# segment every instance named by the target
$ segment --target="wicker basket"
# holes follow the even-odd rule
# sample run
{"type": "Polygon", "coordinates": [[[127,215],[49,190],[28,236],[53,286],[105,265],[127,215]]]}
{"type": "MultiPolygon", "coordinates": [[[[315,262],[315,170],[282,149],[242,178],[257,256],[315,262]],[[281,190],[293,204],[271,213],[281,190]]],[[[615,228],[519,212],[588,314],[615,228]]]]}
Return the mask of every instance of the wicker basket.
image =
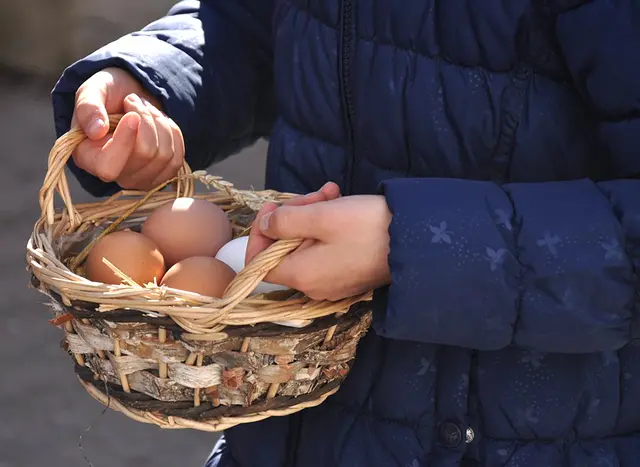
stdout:
{"type": "MultiPolygon", "coordinates": [[[[151,210],[179,196],[192,196],[216,203],[227,213],[234,227],[234,236],[246,235],[258,210],[266,201],[280,202],[293,195],[267,191],[243,191],[220,179],[202,172],[192,173],[186,163],[170,186],[174,189],[164,190],[165,184],[147,193],[124,191],[98,202],[73,206],[64,168],[72,152],[86,136],[76,128],[57,140],[49,156],[49,167],[39,198],[41,213],[27,246],[27,262],[34,286],[49,297],[54,316],[51,322],[66,332],[61,346],[75,358],[75,370],[81,383],[94,398],[136,420],[166,428],[189,428],[214,432],[273,416],[287,415],[319,404],[338,390],[353,361],[358,342],[371,325],[370,293],[335,302],[315,301],[294,290],[250,296],[269,271],[300,245],[301,241],[279,241],[261,253],[235,277],[220,300],[192,293],[146,284],[107,285],[90,281],[82,276],[83,261],[95,241],[115,229],[138,228],[151,210]],[[307,319],[307,326],[297,328],[278,323],[307,319]],[[54,196],[57,191],[64,203],[64,210],[54,210],[54,196]],[[199,180],[209,189],[196,195],[194,185],[199,180]]],[[[110,123],[113,130],[121,116],[112,116],[110,123]]]]}

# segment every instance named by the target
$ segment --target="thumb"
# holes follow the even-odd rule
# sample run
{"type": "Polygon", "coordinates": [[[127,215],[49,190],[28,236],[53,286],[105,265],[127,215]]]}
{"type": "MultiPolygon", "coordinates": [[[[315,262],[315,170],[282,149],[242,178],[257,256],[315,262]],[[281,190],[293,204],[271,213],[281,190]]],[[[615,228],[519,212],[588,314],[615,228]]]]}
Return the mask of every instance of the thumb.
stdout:
{"type": "Polygon", "coordinates": [[[108,81],[102,73],[98,73],[87,80],[79,89],[77,93],[74,115],[74,120],[83,130],[89,139],[96,140],[103,138],[107,135],[109,129],[108,116],[105,105],[108,91],[108,81]]]}
{"type": "Polygon", "coordinates": [[[319,219],[319,207],[322,203],[300,206],[282,206],[271,212],[266,213],[260,220],[259,227],[261,233],[265,236],[275,240],[304,239],[310,238],[315,239],[320,239],[318,228],[320,224],[319,219]]]}
{"type": "MultiPolygon", "coordinates": [[[[272,238],[268,237],[259,230],[259,224],[265,214],[272,212],[278,208],[277,204],[266,203],[257,215],[253,225],[255,226],[250,231],[245,259],[245,265],[250,263],[256,255],[270,246],[274,241],[272,238]]],[[[319,191],[312,192],[305,195],[296,196],[283,202],[283,206],[302,206],[335,199],[340,196],[340,189],[337,184],[330,182],[322,187],[319,191]]]]}

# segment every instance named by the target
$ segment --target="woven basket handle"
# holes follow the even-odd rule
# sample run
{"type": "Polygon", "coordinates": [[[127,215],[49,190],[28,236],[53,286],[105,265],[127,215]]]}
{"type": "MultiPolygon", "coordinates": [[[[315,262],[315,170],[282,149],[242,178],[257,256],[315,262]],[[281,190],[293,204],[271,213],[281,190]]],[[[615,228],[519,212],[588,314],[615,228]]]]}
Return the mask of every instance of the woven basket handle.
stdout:
{"type": "MultiPolygon", "coordinates": [[[[75,226],[81,222],[80,216],[74,208],[65,171],[66,164],[76,149],[87,137],[82,128],[74,127],[57,139],[49,154],[48,163],[48,169],[41,189],[39,193],[39,202],[42,218],[46,220],[47,224],[52,225],[55,220],[54,197],[56,190],[62,199],[70,219],[70,225],[75,226]]],[[[191,196],[193,192],[193,181],[181,176],[177,181],[174,186],[180,196],[191,196]]],[[[123,115],[110,115],[109,120],[109,133],[114,131],[123,115]]],[[[178,175],[186,175],[192,172],[186,160],[178,175]]]]}

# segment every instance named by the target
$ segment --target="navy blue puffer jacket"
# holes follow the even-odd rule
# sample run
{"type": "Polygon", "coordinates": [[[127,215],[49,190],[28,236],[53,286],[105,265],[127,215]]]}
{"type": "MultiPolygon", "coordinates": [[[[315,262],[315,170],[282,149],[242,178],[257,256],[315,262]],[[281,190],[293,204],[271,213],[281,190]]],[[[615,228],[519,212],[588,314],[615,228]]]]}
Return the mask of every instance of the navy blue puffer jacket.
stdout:
{"type": "MultiPolygon", "coordinates": [[[[640,324],[637,269],[640,265],[640,162],[640,3],[636,0],[210,0],[181,2],[164,18],[105,47],[67,69],[53,92],[57,132],[68,130],[76,88],[91,74],[107,66],[124,66],[157,96],[184,132],[189,163],[199,169],[232,154],[262,135],[270,137],[267,186],[284,191],[309,192],[330,179],[339,183],[344,193],[384,193],[392,213],[390,258],[393,286],[376,292],[374,328],[361,343],[356,364],[340,392],[317,409],[228,430],[210,464],[219,467],[498,467],[634,467],[640,465],[640,324]]],[[[102,196],[115,188],[71,167],[88,191],[102,196]]]]}

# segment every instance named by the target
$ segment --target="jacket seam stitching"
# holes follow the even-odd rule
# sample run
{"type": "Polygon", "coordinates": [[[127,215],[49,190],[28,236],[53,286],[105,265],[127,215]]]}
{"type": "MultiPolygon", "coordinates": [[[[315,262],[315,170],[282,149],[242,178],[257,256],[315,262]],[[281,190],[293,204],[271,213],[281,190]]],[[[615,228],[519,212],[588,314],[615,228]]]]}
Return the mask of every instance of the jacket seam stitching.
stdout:
{"type": "Polygon", "coordinates": [[[526,293],[525,278],[527,269],[521,259],[521,249],[519,245],[520,236],[522,225],[518,222],[517,217],[516,205],[509,191],[503,188],[503,190],[512,208],[512,219],[513,231],[512,235],[513,241],[513,252],[514,258],[518,265],[518,272],[516,279],[518,286],[518,293],[515,305],[515,314],[512,331],[510,338],[510,343],[515,343],[517,330],[522,315],[524,299],[526,293]]]}
{"type": "Polygon", "coordinates": [[[519,126],[522,118],[526,96],[526,92],[530,86],[532,68],[525,63],[523,61],[514,72],[510,84],[504,89],[502,102],[500,108],[502,114],[500,128],[491,160],[491,167],[492,179],[496,184],[501,185],[509,180],[509,175],[515,143],[519,126]],[[519,93],[518,101],[516,105],[511,105],[510,108],[505,108],[505,93],[514,91],[519,93]]]}

